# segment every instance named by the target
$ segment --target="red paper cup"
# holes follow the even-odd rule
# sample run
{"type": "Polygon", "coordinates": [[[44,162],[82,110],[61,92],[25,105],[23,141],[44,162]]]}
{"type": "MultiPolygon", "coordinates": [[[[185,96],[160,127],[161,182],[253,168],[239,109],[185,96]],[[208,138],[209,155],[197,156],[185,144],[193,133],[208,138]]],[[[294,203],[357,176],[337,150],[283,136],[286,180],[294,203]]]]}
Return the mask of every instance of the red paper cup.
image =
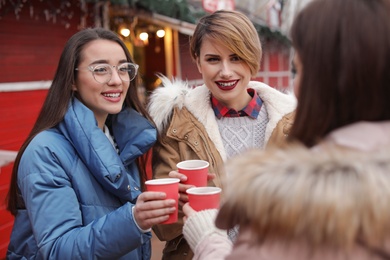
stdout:
{"type": "Polygon", "coordinates": [[[189,185],[193,185],[197,187],[203,187],[207,186],[207,180],[209,163],[207,161],[201,160],[185,160],[187,161],[182,161],[177,164],[178,172],[183,174],[187,176],[187,181],[181,183],[189,185]]]}
{"type": "Polygon", "coordinates": [[[168,220],[165,221],[160,224],[169,224],[177,222],[178,218],[178,192],[179,194],[178,185],[181,179],[175,178],[160,178],[162,179],[157,179],[149,180],[145,182],[146,190],[149,191],[158,192],[162,192],[166,193],[166,199],[174,199],[176,202],[175,206],[176,210],[169,216],[168,220]]]}
{"type": "Polygon", "coordinates": [[[217,187],[194,187],[196,188],[191,188],[186,190],[188,197],[189,204],[195,211],[199,211],[207,209],[215,209],[219,208],[220,201],[220,197],[221,189],[217,187]]]}

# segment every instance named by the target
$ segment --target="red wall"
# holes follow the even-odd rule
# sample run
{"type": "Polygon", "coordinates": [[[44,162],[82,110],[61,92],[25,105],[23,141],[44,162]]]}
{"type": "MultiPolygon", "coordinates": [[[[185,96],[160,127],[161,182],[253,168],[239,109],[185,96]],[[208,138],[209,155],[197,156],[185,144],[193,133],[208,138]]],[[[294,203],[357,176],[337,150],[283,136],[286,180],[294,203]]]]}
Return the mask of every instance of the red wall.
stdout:
{"type": "MultiPolygon", "coordinates": [[[[20,146],[28,134],[37,116],[44,98],[47,92],[46,90],[41,90],[39,91],[13,92],[5,93],[0,93],[0,113],[2,116],[2,125],[0,128],[0,149],[5,150],[18,150],[20,146]]],[[[10,213],[6,211],[5,200],[8,190],[10,177],[13,164],[10,164],[0,169],[0,213],[0,258],[5,256],[7,246],[13,223],[13,219],[10,213]]]]}
{"type": "Polygon", "coordinates": [[[291,87],[291,80],[290,65],[291,61],[290,52],[290,47],[276,44],[278,43],[266,42],[268,43],[263,44],[263,54],[260,67],[260,71],[263,76],[255,79],[263,82],[279,90],[284,91],[291,87]]]}
{"type": "Polygon", "coordinates": [[[189,46],[190,36],[182,34],[179,34],[179,50],[180,54],[181,78],[185,80],[190,80],[201,79],[202,77],[198,70],[196,64],[192,59],[190,53],[189,46]]]}
{"type": "Polygon", "coordinates": [[[47,90],[36,90],[34,91],[12,92],[6,92],[0,93],[0,113],[2,116],[2,124],[5,124],[0,129],[0,149],[5,150],[18,150],[31,129],[32,126],[35,121],[47,92],[47,90]]]}
{"type": "Polygon", "coordinates": [[[13,7],[6,1],[6,5],[1,7],[0,32],[0,58],[2,62],[2,68],[0,71],[0,78],[1,82],[15,82],[28,81],[49,80],[53,77],[58,60],[64,44],[69,37],[77,31],[80,23],[81,11],[80,12],[78,1],[70,1],[73,8],[59,13],[55,16],[46,18],[45,11],[51,11],[53,8],[61,11],[59,1],[40,1],[35,0],[26,2],[16,17],[13,7]],[[62,16],[73,13],[71,19],[62,16]]]}
{"type": "MultiPolygon", "coordinates": [[[[47,1],[32,0],[19,2],[25,2],[19,12],[15,13],[15,8],[7,1],[1,5],[0,12],[0,58],[2,66],[0,73],[0,88],[4,83],[15,82],[21,83],[25,82],[52,80],[63,47],[68,38],[80,29],[81,12],[78,0],[69,0],[70,6],[61,7],[61,0],[47,1]],[[56,16],[48,16],[44,14],[54,10],[60,10],[56,16]]],[[[0,92],[0,112],[1,116],[0,127],[0,150],[18,150],[30,131],[35,121],[47,92],[43,90],[0,92]]],[[[6,251],[13,222],[11,215],[6,211],[5,200],[8,189],[11,172],[13,164],[10,164],[0,169],[0,259],[5,258],[6,251]]]]}
{"type": "MultiPolygon", "coordinates": [[[[11,214],[7,211],[6,210],[5,205],[0,206],[0,259],[4,259],[5,257],[7,246],[8,246],[9,236],[10,235],[13,223],[13,218],[11,214]]],[[[2,168],[0,174],[1,178],[0,179],[0,201],[4,201],[6,196],[6,192],[8,189],[8,184],[10,179],[10,175],[9,173],[11,172],[12,164],[2,168]]]]}

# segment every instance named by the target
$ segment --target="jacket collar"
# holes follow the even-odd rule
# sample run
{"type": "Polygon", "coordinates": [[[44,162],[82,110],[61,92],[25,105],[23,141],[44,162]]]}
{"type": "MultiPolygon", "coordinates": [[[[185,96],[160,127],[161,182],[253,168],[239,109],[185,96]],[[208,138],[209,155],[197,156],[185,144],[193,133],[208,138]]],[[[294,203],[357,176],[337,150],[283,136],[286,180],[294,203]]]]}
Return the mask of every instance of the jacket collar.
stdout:
{"type": "Polygon", "coordinates": [[[120,157],[125,166],[135,161],[135,159],[144,154],[152,147],[155,142],[157,138],[157,130],[148,120],[133,109],[125,109],[120,113],[113,116],[112,124],[113,134],[116,141],[118,145],[120,157]]]}
{"type": "Polygon", "coordinates": [[[336,130],[332,132],[326,137],[325,142],[336,144],[342,146],[360,150],[365,151],[372,151],[386,145],[390,147],[390,121],[374,122],[366,122],[363,121],[345,126],[336,130]]]}
{"type": "Polygon", "coordinates": [[[212,107],[217,118],[219,119],[223,117],[242,117],[247,116],[253,119],[257,119],[258,116],[260,112],[262,104],[262,101],[252,88],[248,88],[247,91],[251,98],[248,104],[242,109],[238,111],[235,109],[230,108],[225,105],[216,98],[213,96],[211,96],[211,101],[212,107]]]}
{"type": "MultiPolygon", "coordinates": [[[[112,126],[113,132],[120,151],[120,157],[116,152],[110,142],[101,129],[97,126],[97,122],[91,110],[81,103],[78,99],[74,98],[70,105],[62,123],[60,123],[59,128],[66,138],[71,142],[81,159],[89,170],[101,184],[112,193],[121,198],[127,200],[132,200],[131,193],[128,189],[129,180],[126,167],[151,147],[156,140],[156,130],[147,120],[132,109],[125,109],[117,115],[113,117],[112,126]]],[[[139,180],[138,172],[132,172],[132,178],[139,180]]]]}

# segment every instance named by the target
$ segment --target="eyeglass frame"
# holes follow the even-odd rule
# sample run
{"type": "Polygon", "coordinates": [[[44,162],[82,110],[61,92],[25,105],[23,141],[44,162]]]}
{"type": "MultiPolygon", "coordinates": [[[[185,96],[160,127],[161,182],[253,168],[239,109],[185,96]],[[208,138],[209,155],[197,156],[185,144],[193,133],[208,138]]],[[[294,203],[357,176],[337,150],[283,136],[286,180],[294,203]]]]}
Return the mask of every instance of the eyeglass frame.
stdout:
{"type": "Polygon", "coordinates": [[[83,68],[78,67],[74,69],[77,71],[85,70],[85,69],[91,72],[95,81],[101,84],[105,84],[109,82],[112,78],[112,70],[115,68],[117,72],[120,79],[125,82],[130,82],[135,79],[136,76],[138,72],[139,66],[138,64],[129,62],[124,62],[118,65],[113,65],[106,63],[100,63],[93,66],[94,65],[87,66],[83,68]],[[99,82],[95,77],[95,71],[94,71],[96,67],[97,67],[102,65],[106,65],[111,68],[111,72],[106,72],[111,75],[109,79],[105,82],[99,82]],[[130,80],[129,81],[123,80],[119,72],[118,67],[122,66],[124,64],[129,64],[133,66],[135,70],[134,76],[131,79],[129,76],[130,80]]]}

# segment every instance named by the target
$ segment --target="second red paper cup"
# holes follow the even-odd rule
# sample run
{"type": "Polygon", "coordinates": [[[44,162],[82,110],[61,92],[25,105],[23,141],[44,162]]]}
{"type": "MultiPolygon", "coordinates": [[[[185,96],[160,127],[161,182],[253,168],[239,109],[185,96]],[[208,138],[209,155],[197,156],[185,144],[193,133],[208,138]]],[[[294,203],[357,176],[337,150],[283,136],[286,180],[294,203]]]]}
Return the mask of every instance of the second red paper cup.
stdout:
{"type": "Polygon", "coordinates": [[[175,207],[176,209],[174,213],[170,214],[169,219],[164,222],[160,223],[163,224],[169,224],[177,222],[178,218],[178,187],[180,180],[176,178],[163,178],[161,179],[157,179],[149,180],[145,182],[146,189],[147,191],[162,192],[166,193],[166,199],[174,199],[176,202],[175,207]]]}
{"type": "Polygon", "coordinates": [[[201,160],[185,160],[187,161],[182,161],[177,164],[178,172],[183,174],[187,176],[187,181],[181,183],[189,185],[193,185],[197,187],[202,187],[207,186],[207,180],[209,163],[207,161],[201,160]]]}
{"type": "Polygon", "coordinates": [[[221,189],[217,187],[197,187],[188,189],[187,190],[189,204],[195,211],[199,211],[207,209],[218,209],[220,204],[220,197],[221,189]]]}

